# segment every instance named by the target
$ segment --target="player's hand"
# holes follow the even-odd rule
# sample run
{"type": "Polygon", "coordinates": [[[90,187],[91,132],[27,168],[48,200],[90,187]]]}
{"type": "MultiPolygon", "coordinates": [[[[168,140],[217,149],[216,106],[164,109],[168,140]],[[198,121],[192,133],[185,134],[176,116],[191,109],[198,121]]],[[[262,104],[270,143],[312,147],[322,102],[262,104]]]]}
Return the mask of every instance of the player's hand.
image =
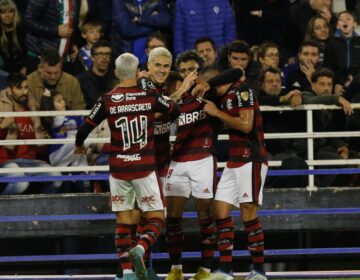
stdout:
{"type": "Polygon", "coordinates": [[[158,112],[157,111],[154,115],[155,120],[156,119],[160,118],[163,114],[164,113],[158,112]]]}
{"type": "Polygon", "coordinates": [[[189,90],[195,83],[195,81],[198,77],[198,73],[195,69],[194,71],[188,74],[183,81],[180,87],[182,88],[184,92],[189,90]]]}
{"type": "Polygon", "coordinates": [[[205,104],[203,109],[208,115],[216,117],[220,111],[214,103],[206,99],[202,99],[202,100],[205,104]]]}
{"type": "Polygon", "coordinates": [[[149,78],[150,75],[148,71],[144,70],[143,70],[139,72],[138,73],[138,78],[137,76],[138,79],[143,78],[149,78]]]}
{"type": "Polygon", "coordinates": [[[196,86],[192,89],[191,93],[194,97],[195,96],[203,97],[206,92],[210,90],[210,86],[207,82],[202,80],[198,80],[196,86]]]}
{"type": "Polygon", "coordinates": [[[87,151],[84,145],[80,146],[75,146],[74,154],[77,155],[83,155],[87,154],[87,151]]]}

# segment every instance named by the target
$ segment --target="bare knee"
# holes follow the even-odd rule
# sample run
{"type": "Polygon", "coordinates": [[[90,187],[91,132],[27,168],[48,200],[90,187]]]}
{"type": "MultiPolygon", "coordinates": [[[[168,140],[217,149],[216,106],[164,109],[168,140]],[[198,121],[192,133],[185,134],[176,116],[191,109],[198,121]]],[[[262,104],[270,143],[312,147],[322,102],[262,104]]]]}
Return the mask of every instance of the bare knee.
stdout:
{"type": "Polygon", "coordinates": [[[257,204],[253,203],[244,203],[240,205],[241,215],[242,220],[245,222],[255,219],[257,216],[257,211],[258,207],[257,204]]]}
{"type": "Polygon", "coordinates": [[[198,214],[198,218],[200,219],[204,219],[208,218],[212,216],[212,204],[213,200],[211,199],[196,199],[196,209],[198,214]]]}

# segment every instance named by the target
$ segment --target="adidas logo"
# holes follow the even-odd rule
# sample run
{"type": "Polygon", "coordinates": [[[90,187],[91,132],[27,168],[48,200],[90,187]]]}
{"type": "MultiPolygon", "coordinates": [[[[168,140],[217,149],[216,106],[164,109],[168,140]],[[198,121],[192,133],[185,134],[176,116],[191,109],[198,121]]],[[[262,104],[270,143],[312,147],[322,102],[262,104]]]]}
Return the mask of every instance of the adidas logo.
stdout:
{"type": "Polygon", "coordinates": [[[209,189],[207,188],[202,192],[205,193],[210,193],[209,189]]]}
{"type": "Polygon", "coordinates": [[[248,194],[246,193],[244,193],[242,197],[243,198],[249,198],[248,194]]]}

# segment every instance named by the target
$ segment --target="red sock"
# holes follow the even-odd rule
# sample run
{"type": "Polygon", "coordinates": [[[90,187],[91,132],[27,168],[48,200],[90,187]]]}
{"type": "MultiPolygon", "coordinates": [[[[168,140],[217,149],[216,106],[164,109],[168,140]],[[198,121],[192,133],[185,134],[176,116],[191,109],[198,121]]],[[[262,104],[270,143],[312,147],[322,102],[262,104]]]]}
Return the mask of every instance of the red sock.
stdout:
{"type": "Polygon", "coordinates": [[[132,247],[136,246],[137,242],[137,226],[136,224],[132,224],[131,227],[131,233],[132,247]]]}
{"type": "Polygon", "coordinates": [[[207,219],[202,219],[198,220],[200,228],[201,240],[202,244],[201,245],[201,251],[202,257],[201,266],[207,268],[211,269],[212,267],[213,260],[214,254],[216,247],[217,236],[216,233],[216,226],[214,221],[213,218],[205,218],[207,219]]]}
{"type": "Polygon", "coordinates": [[[147,221],[145,217],[141,217],[140,221],[137,226],[136,234],[137,238],[137,242],[139,241],[143,231],[144,227],[147,223],[147,221]]]}
{"type": "Polygon", "coordinates": [[[145,252],[150,249],[156,241],[159,236],[160,236],[162,229],[164,225],[164,221],[160,219],[156,218],[153,218],[149,219],[143,230],[140,240],[137,244],[143,246],[145,250],[145,252]]]}
{"type": "Polygon", "coordinates": [[[232,257],[234,238],[234,225],[231,217],[226,217],[228,218],[216,220],[216,223],[218,235],[218,249],[220,257],[219,260],[219,269],[224,272],[228,273],[232,271],[232,257]]]}
{"type": "Polygon", "coordinates": [[[131,225],[123,224],[116,224],[115,237],[115,245],[121,264],[122,271],[123,270],[128,269],[132,269],[132,263],[129,261],[128,256],[128,252],[131,248],[132,246],[131,231],[131,225]]]}
{"type": "Polygon", "coordinates": [[[182,264],[182,252],[183,248],[184,236],[182,225],[182,218],[176,218],[168,217],[166,220],[166,235],[168,251],[170,259],[172,265],[178,265],[182,264]]]}
{"type": "MultiPolygon", "coordinates": [[[[147,223],[147,221],[145,217],[141,217],[141,219],[137,227],[137,233],[136,231],[137,239],[137,243],[140,239],[145,226],[147,223]]],[[[149,263],[151,255],[151,249],[147,249],[149,250],[146,250],[144,255],[143,258],[144,262],[147,268],[148,266],[149,268],[149,263]]]]}
{"type": "Polygon", "coordinates": [[[262,228],[258,218],[254,218],[256,219],[250,221],[244,222],[245,227],[247,232],[248,246],[251,255],[252,261],[256,270],[261,270],[258,272],[263,272],[264,256],[264,236],[262,228]]]}

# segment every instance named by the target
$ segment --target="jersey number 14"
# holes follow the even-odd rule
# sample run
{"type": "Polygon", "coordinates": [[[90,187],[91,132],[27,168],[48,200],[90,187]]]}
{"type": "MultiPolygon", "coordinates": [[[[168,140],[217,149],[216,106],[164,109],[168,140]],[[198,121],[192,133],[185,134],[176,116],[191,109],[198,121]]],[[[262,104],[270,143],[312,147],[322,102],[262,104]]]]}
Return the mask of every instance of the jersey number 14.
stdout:
{"type": "Polygon", "coordinates": [[[116,128],[120,128],[122,134],[123,144],[123,149],[124,151],[131,148],[132,145],[139,144],[141,149],[147,145],[147,116],[141,115],[129,121],[128,117],[122,117],[116,120],[115,124],[116,128]]]}

